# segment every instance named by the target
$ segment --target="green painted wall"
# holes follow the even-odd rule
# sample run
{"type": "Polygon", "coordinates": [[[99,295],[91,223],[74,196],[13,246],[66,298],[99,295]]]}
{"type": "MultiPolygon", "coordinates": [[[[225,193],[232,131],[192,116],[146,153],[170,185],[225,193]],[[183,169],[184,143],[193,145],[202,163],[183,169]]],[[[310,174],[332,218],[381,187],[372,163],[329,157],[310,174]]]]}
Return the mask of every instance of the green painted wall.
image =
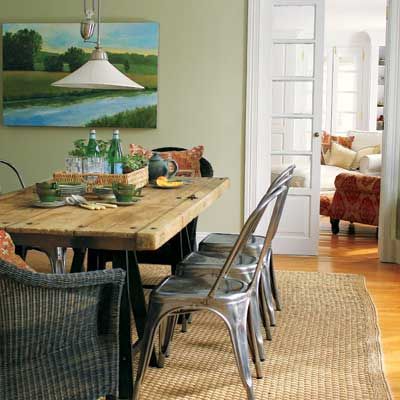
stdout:
{"type": "MultiPolygon", "coordinates": [[[[124,145],[134,142],[151,148],[169,145],[188,147],[199,144],[205,144],[205,156],[212,162],[217,176],[227,176],[232,180],[231,189],[209,210],[201,216],[199,231],[237,231],[242,219],[243,195],[245,97],[247,0],[102,0],[104,20],[149,20],[160,22],[159,99],[158,129],[154,130],[121,130],[124,145]]],[[[53,170],[62,168],[67,151],[75,139],[88,136],[87,130],[74,128],[9,128],[0,126],[0,157],[12,161],[22,170],[26,183],[30,184],[48,178],[53,170]]],[[[43,22],[80,21],[83,1],[42,0],[0,0],[0,22],[43,22]]],[[[0,167],[0,181],[5,192],[16,188],[14,178],[0,167]]],[[[109,129],[98,129],[99,138],[108,138],[112,135],[109,129]]]]}

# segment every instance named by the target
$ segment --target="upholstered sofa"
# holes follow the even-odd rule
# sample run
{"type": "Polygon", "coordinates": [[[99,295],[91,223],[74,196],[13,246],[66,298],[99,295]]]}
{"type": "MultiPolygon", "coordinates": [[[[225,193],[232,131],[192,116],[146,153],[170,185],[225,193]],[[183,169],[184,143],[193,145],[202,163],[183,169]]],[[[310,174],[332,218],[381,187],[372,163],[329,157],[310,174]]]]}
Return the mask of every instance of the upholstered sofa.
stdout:
{"type": "MultiPolygon", "coordinates": [[[[343,168],[342,166],[329,163],[328,159],[326,163],[324,157],[329,146],[324,145],[324,137],[322,144],[322,149],[325,154],[322,154],[321,159],[321,180],[320,189],[321,193],[334,192],[335,188],[335,180],[338,175],[344,172],[353,172],[371,176],[380,176],[382,157],[380,150],[382,142],[382,134],[378,131],[349,131],[346,136],[339,137],[340,139],[344,139],[350,138],[349,145],[351,151],[356,153],[354,158],[356,158],[349,168],[343,168]]],[[[339,140],[339,144],[345,143],[340,141],[339,140]]]]}
{"type": "Polygon", "coordinates": [[[339,231],[339,223],[341,219],[352,223],[355,222],[369,225],[378,226],[379,222],[380,188],[381,177],[369,176],[357,173],[340,173],[335,180],[335,191],[333,195],[325,194],[321,195],[320,210],[320,214],[330,217],[332,228],[332,233],[337,234],[339,231]]]}

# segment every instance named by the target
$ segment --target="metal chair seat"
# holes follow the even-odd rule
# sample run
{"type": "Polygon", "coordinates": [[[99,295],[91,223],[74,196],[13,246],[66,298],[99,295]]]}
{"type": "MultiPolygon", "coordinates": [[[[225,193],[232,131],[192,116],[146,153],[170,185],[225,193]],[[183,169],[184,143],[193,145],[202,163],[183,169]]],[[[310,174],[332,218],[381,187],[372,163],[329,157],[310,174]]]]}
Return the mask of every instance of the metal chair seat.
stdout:
{"type": "MultiPolygon", "coordinates": [[[[238,234],[216,233],[211,233],[202,240],[199,245],[199,251],[216,252],[229,252],[235,243],[238,237],[238,234]]],[[[264,243],[265,238],[261,236],[257,235],[253,235],[248,241],[243,251],[247,254],[251,255],[255,257],[259,257],[264,243]]]]}
{"type": "MultiPolygon", "coordinates": [[[[263,287],[261,292],[262,300],[266,307],[271,325],[274,326],[276,322],[274,307],[273,303],[275,303],[275,307],[279,312],[281,309],[281,305],[279,293],[276,281],[275,273],[273,267],[273,258],[271,255],[270,265],[265,265],[262,271],[262,278],[261,283],[263,287]]],[[[238,237],[238,234],[215,233],[211,233],[199,243],[199,250],[202,252],[213,252],[223,254],[228,253],[233,246],[238,237]]],[[[258,258],[262,250],[262,249],[265,238],[259,235],[253,235],[248,241],[243,250],[244,253],[258,258]]]]}
{"type": "MultiPolygon", "coordinates": [[[[176,275],[181,276],[188,276],[189,271],[193,270],[193,275],[198,276],[203,273],[211,275],[218,274],[223,266],[227,256],[227,252],[219,252],[199,251],[197,252],[193,252],[177,265],[176,275]]],[[[234,261],[230,273],[230,277],[245,281],[245,282],[249,283],[253,275],[249,276],[249,280],[244,279],[244,273],[254,274],[254,271],[257,265],[257,261],[258,257],[252,256],[245,254],[240,254],[234,261]]]]}
{"type": "MultiPolygon", "coordinates": [[[[227,258],[227,254],[214,252],[193,252],[177,265],[176,271],[176,275],[187,278],[198,279],[210,279],[211,276],[214,280],[219,275],[227,258]]],[[[250,285],[256,270],[258,258],[241,253],[235,259],[229,273],[229,277],[243,282],[250,285]]],[[[261,329],[260,303],[256,294],[251,299],[251,305],[250,309],[251,317],[254,323],[253,327],[260,360],[265,361],[265,355],[263,339],[261,329]]],[[[273,339],[268,324],[266,324],[266,336],[268,340],[273,339]]]]}
{"type": "MultiPolygon", "coordinates": [[[[162,300],[163,302],[168,300],[168,297],[173,297],[173,301],[177,301],[182,297],[186,303],[191,298],[195,303],[199,298],[202,299],[206,298],[215,281],[215,276],[210,275],[206,275],[201,277],[185,277],[173,276],[169,277],[161,283],[159,287],[152,292],[152,301],[162,300]]],[[[241,296],[246,297],[247,283],[237,279],[225,278],[216,292],[216,298],[222,298],[234,296],[238,298],[241,296]]]]}

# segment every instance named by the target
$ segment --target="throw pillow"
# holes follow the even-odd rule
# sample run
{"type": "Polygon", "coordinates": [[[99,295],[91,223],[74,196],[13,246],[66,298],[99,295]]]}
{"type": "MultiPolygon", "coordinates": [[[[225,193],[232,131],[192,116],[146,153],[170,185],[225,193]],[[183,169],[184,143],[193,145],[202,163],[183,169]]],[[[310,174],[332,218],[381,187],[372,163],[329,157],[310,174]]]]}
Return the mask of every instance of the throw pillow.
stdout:
{"type": "MultiPolygon", "coordinates": [[[[202,158],[204,150],[204,146],[200,145],[191,149],[178,151],[171,151],[159,152],[162,158],[166,159],[171,158],[177,162],[179,169],[177,176],[201,177],[200,163],[200,159],[202,158]]],[[[131,144],[130,149],[131,154],[140,154],[144,155],[149,158],[153,155],[153,152],[139,145],[131,144]]]]}
{"type": "Polygon", "coordinates": [[[31,269],[22,258],[15,254],[15,247],[13,242],[11,238],[8,233],[3,230],[0,230],[0,259],[5,261],[17,267],[18,268],[26,270],[32,272],[36,272],[32,268],[31,269]]]}
{"type": "Polygon", "coordinates": [[[355,136],[334,136],[329,134],[323,131],[323,135],[321,143],[323,153],[325,154],[328,150],[330,150],[332,143],[335,142],[341,145],[350,149],[352,148],[352,144],[355,138],[355,136]]]}
{"type": "Polygon", "coordinates": [[[350,168],[353,169],[359,169],[360,167],[360,161],[362,157],[373,154],[376,154],[376,146],[372,146],[370,147],[366,147],[361,149],[356,152],[356,156],[350,168]]]}
{"type": "Polygon", "coordinates": [[[329,162],[331,154],[331,150],[327,150],[326,153],[323,154],[324,161],[324,165],[329,165],[329,162]]]}
{"type": "Polygon", "coordinates": [[[374,151],[374,154],[381,154],[381,145],[377,144],[379,145],[377,145],[373,147],[374,151]]]}
{"type": "Polygon", "coordinates": [[[345,169],[349,169],[353,162],[356,157],[356,152],[350,149],[335,142],[333,142],[331,146],[331,151],[329,160],[328,165],[340,167],[345,169]]]}

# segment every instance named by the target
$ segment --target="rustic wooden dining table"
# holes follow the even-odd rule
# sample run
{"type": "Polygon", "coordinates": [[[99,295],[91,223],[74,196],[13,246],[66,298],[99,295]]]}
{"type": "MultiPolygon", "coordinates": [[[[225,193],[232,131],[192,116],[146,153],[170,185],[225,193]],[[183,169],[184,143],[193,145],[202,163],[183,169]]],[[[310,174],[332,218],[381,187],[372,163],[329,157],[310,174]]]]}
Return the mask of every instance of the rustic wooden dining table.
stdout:
{"type": "Polygon", "coordinates": [[[0,196],[0,229],[4,229],[11,235],[16,246],[37,248],[47,253],[54,273],[66,273],[65,254],[67,248],[82,249],[113,250],[113,261],[113,267],[124,268],[127,273],[126,295],[122,298],[120,324],[120,398],[131,398],[133,387],[131,325],[131,310],[134,317],[139,338],[142,338],[146,316],[145,298],[135,251],[155,251],[184,229],[189,223],[217,200],[229,187],[229,178],[190,178],[190,182],[179,188],[165,190],[149,186],[142,189],[143,198],[133,205],[103,210],[92,211],[75,206],[67,206],[49,209],[32,207],[37,198],[32,187],[16,192],[0,196]]]}

